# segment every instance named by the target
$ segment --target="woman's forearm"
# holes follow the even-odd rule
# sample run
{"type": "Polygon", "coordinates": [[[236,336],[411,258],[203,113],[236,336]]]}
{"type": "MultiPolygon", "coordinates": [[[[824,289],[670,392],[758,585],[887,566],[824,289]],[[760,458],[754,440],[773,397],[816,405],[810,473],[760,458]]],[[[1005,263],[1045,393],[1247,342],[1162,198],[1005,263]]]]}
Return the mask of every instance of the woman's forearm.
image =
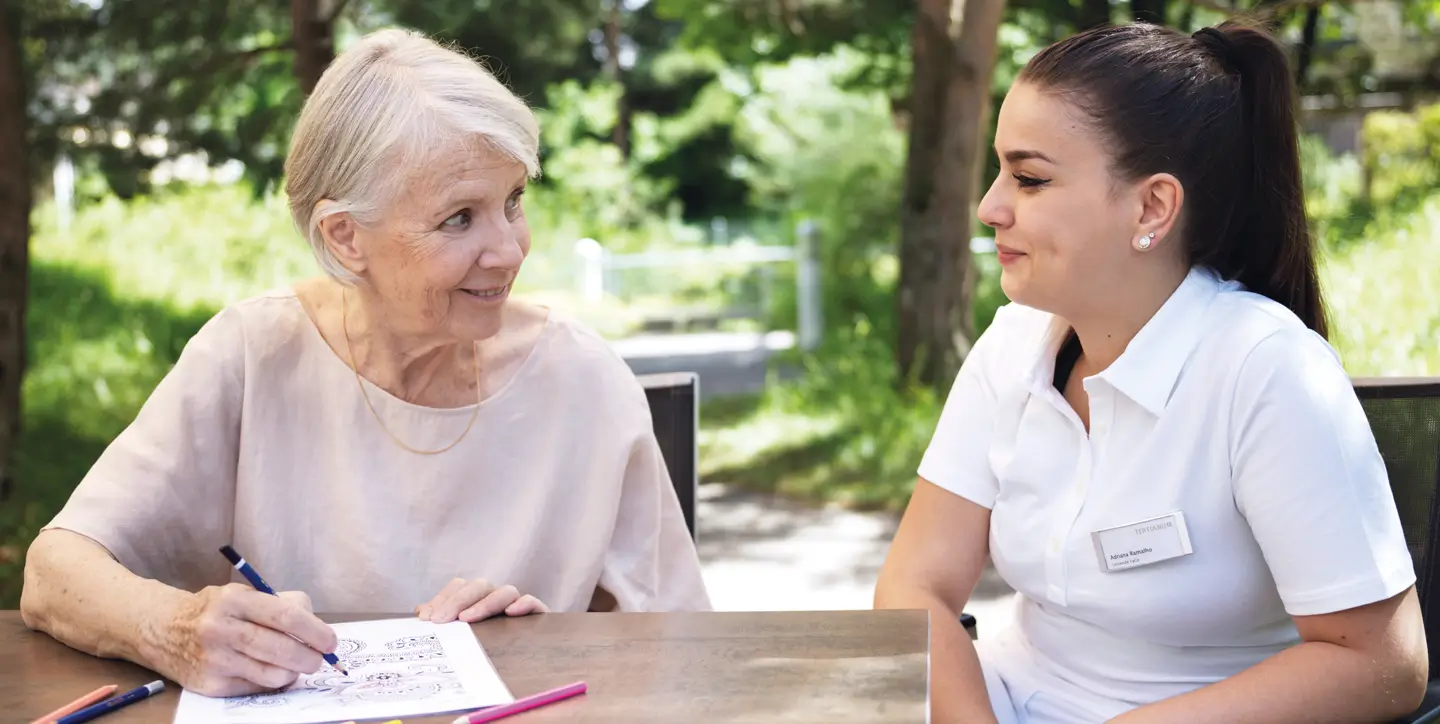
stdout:
{"type": "Polygon", "coordinates": [[[924,609],[930,611],[930,693],[931,721],[941,724],[955,722],[973,723],[995,722],[994,716],[973,642],[959,621],[959,611],[953,610],[936,596],[921,591],[883,585],[877,588],[875,603],[876,609],[924,609]]]}
{"type": "Polygon", "coordinates": [[[1327,642],[1303,642],[1231,677],[1193,691],[1141,707],[1112,720],[1110,724],[1146,724],[1150,722],[1218,723],[1235,724],[1303,721],[1315,724],[1389,721],[1415,710],[1424,692],[1424,681],[1405,681],[1403,676],[1390,671],[1364,652],[1327,642]]]}
{"type": "Polygon", "coordinates": [[[66,530],[48,530],[39,535],[27,553],[21,604],[21,616],[28,627],[48,634],[68,646],[93,655],[127,660],[163,673],[163,632],[158,630],[171,612],[184,604],[191,594],[134,574],[112,558],[104,548],[89,539],[66,530]]]}

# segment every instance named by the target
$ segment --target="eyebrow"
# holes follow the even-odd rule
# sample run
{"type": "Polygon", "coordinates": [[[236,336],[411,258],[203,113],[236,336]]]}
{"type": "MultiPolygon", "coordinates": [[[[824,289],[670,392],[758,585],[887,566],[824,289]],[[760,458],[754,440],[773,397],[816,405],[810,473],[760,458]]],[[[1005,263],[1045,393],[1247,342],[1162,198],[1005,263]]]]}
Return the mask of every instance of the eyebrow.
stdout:
{"type": "MultiPolygon", "coordinates": [[[[440,210],[434,213],[445,215],[441,218],[446,218],[457,209],[466,206],[482,205],[491,200],[491,196],[487,194],[465,193],[455,193],[451,195],[439,196],[435,202],[440,210]]],[[[503,194],[507,198],[516,191],[524,189],[528,186],[528,179],[523,179],[513,188],[503,194]]]]}
{"type": "Polygon", "coordinates": [[[1020,149],[1005,152],[1004,157],[1007,162],[1013,164],[1023,161],[1034,159],[1044,161],[1051,164],[1056,164],[1054,160],[1045,154],[1037,150],[1020,149]]]}

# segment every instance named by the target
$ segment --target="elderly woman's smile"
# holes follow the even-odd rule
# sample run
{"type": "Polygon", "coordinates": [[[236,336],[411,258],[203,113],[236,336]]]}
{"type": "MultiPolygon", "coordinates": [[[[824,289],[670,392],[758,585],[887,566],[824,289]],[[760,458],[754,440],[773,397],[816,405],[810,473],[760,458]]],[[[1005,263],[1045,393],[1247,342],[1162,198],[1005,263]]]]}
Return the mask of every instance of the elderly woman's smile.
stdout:
{"type": "Polygon", "coordinates": [[[494,303],[498,301],[503,301],[502,297],[505,296],[509,289],[509,284],[496,287],[480,287],[462,288],[460,291],[484,303],[494,303]]]}

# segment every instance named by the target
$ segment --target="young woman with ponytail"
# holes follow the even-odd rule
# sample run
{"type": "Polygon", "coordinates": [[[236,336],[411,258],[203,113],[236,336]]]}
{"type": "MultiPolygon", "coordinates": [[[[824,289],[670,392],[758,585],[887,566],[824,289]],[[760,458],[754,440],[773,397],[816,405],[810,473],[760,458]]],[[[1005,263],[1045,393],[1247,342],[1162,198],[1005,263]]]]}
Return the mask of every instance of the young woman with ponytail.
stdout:
{"type": "Polygon", "coordinates": [[[1427,646],[1413,584],[1416,578],[1382,460],[1344,367],[1327,341],[1327,323],[1303,201],[1291,72],[1283,49],[1263,30],[1229,23],[1188,35],[1146,24],[1097,28],[1048,47],[1029,62],[1000,109],[996,141],[1002,171],[979,206],[979,218],[994,228],[1007,304],[976,344],[954,383],[877,586],[878,608],[926,608],[932,612],[932,712],[936,722],[1382,722],[1414,711],[1426,690],[1427,646]],[[971,643],[957,621],[988,559],[1017,594],[1014,624],[971,643]]]}

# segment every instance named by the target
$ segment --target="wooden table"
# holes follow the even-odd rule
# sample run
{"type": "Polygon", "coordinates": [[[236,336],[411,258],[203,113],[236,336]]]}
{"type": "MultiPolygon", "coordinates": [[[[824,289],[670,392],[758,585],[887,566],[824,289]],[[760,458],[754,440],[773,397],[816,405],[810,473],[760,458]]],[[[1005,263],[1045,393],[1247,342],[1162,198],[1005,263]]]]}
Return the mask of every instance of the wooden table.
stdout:
{"type": "MultiPolygon", "coordinates": [[[[589,684],[588,694],[508,719],[515,722],[664,722],[668,724],[697,724],[713,722],[865,722],[874,724],[927,721],[928,663],[928,617],[925,611],[839,611],[835,612],[551,614],[478,623],[472,629],[516,698],[581,679],[589,684]]],[[[97,687],[116,682],[125,691],[158,677],[135,665],[90,657],[25,628],[16,611],[0,612],[0,720],[26,723],[97,687]]],[[[101,724],[171,721],[180,690],[169,681],[165,693],[96,720],[101,724]]],[[[453,721],[454,715],[405,719],[406,724],[453,721]]],[[[322,616],[332,622],[379,616],[322,616]]]]}

